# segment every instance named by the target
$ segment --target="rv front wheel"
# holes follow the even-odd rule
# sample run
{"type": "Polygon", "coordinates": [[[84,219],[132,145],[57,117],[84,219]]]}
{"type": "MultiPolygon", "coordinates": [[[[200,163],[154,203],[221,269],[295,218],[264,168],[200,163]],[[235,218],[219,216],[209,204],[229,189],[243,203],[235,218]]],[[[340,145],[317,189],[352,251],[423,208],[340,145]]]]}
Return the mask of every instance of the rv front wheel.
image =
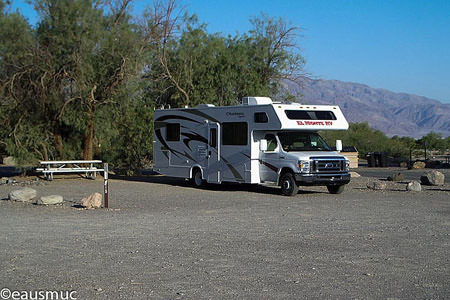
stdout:
{"type": "Polygon", "coordinates": [[[202,174],[200,169],[197,168],[193,170],[193,174],[192,179],[193,185],[196,187],[202,187],[204,184],[204,180],[202,178],[202,174]]]}
{"type": "Polygon", "coordinates": [[[329,185],[328,187],[327,185],[327,188],[329,192],[329,193],[334,194],[339,194],[343,192],[345,187],[345,185],[337,185],[333,186],[329,185]]]}
{"type": "Polygon", "coordinates": [[[293,174],[289,173],[284,173],[286,174],[282,175],[280,182],[281,187],[281,191],[283,195],[290,196],[296,195],[298,192],[298,187],[295,181],[293,174]]]}

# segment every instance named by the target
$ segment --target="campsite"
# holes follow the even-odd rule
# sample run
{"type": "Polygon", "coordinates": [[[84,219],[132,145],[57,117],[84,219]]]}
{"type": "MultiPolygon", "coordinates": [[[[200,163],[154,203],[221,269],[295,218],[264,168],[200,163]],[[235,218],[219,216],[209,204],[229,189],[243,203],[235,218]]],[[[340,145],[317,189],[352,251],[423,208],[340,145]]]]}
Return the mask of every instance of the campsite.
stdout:
{"type": "MultiPolygon", "coordinates": [[[[80,199],[94,192],[102,192],[103,179],[99,176],[95,181],[61,174],[50,182],[41,179],[42,185],[29,185],[37,191],[37,196],[59,194],[64,196],[65,204],[44,206],[4,200],[0,202],[1,269],[0,282],[5,286],[20,290],[35,286],[44,289],[75,290],[79,299],[347,299],[445,299],[450,293],[448,256],[450,199],[450,185],[448,181],[442,187],[424,186],[422,192],[406,192],[404,182],[388,182],[385,190],[367,189],[367,183],[397,171],[403,171],[408,179],[418,179],[425,170],[408,171],[389,168],[375,169],[359,168],[360,177],[353,178],[344,193],[337,195],[329,194],[325,187],[305,187],[294,197],[280,196],[279,187],[232,184],[222,185],[220,190],[210,186],[203,189],[194,188],[189,181],[152,175],[131,177],[119,176],[110,180],[110,209],[85,210],[76,206],[80,199]]],[[[0,197],[4,197],[21,185],[0,185],[0,197]]],[[[449,170],[442,170],[446,175],[450,178],[449,170]]]]}

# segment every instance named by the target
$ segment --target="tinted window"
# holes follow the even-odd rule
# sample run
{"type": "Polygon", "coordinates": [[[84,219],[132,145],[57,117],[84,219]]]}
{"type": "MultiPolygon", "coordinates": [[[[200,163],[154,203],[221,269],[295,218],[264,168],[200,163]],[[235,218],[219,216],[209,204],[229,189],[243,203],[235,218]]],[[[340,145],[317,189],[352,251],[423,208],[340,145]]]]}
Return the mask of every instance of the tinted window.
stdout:
{"type": "Polygon", "coordinates": [[[246,122],[225,122],[224,124],[223,122],[222,144],[225,145],[247,145],[248,139],[248,126],[246,122]]]}
{"type": "Polygon", "coordinates": [[[216,148],[217,146],[217,130],[216,128],[212,128],[211,130],[210,128],[210,136],[209,145],[212,147],[216,148]]]}
{"type": "Polygon", "coordinates": [[[264,112],[258,112],[254,114],[254,122],[257,123],[267,123],[268,121],[268,117],[266,113],[264,112]]]}
{"type": "Polygon", "coordinates": [[[285,112],[287,117],[290,119],[297,120],[336,120],[336,118],[333,112],[331,111],[313,111],[293,110],[286,110],[285,112]]]}
{"type": "Polygon", "coordinates": [[[332,150],[323,139],[317,133],[311,132],[292,132],[286,131],[284,132],[279,132],[278,135],[281,145],[284,151],[288,152],[303,151],[327,151],[332,150]]]}
{"type": "Polygon", "coordinates": [[[170,123],[166,124],[166,140],[169,141],[179,141],[180,139],[180,124],[176,123],[170,123]]]}

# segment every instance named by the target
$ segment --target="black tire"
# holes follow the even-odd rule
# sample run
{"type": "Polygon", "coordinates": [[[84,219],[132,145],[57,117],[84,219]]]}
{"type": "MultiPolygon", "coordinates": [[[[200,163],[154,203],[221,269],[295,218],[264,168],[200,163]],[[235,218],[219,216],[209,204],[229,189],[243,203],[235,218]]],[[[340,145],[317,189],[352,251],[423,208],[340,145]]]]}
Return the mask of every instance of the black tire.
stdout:
{"type": "Polygon", "coordinates": [[[202,178],[202,174],[200,169],[198,168],[197,168],[193,170],[192,179],[192,183],[194,187],[200,188],[204,186],[205,182],[202,178]]]}
{"type": "Polygon", "coordinates": [[[329,193],[334,194],[340,194],[344,191],[345,187],[345,185],[331,185],[327,186],[327,188],[329,192],[329,193]]]}
{"type": "Polygon", "coordinates": [[[295,180],[293,174],[288,172],[288,173],[283,174],[280,180],[281,191],[283,195],[289,196],[293,196],[297,194],[299,189],[295,180]]]}

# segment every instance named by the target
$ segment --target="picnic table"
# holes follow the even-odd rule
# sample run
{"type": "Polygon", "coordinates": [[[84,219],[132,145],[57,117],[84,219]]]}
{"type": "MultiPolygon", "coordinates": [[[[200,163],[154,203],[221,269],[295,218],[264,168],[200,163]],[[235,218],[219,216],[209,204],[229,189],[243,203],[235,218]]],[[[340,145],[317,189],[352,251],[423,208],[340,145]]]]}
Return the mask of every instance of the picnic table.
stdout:
{"type": "Polygon", "coordinates": [[[53,173],[84,173],[88,178],[95,179],[98,171],[99,173],[105,170],[101,168],[102,167],[98,168],[94,165],[98,164],[102,164],[102,160],[69,160],[65,161],[40,161],[41,167],[36,169],[36,170],[43,173],[48,180],[53,180],[53,173]]]}

